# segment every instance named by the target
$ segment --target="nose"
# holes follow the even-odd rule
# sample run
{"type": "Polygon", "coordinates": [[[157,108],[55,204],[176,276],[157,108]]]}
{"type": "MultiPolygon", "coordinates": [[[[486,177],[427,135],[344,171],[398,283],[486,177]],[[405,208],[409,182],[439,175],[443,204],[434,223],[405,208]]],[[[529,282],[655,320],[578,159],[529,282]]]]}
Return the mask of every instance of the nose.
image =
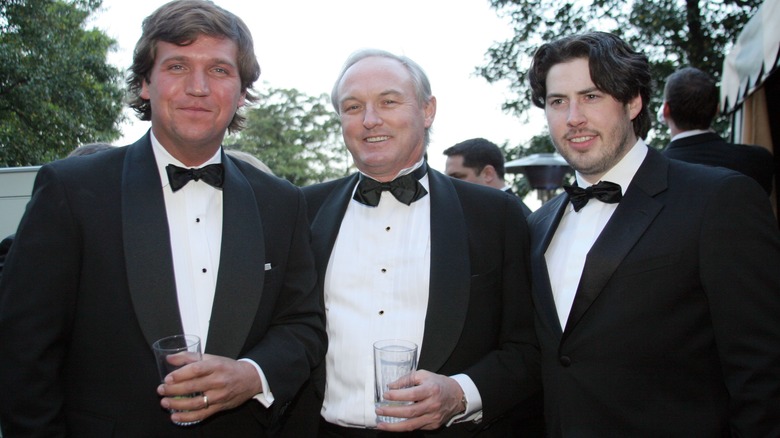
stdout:
{"type": "Polygon", "coordinates": [[[367,129],[371,129],[383,123],[382,119],[379,114],[373,106],[374,105],[367,105],[364,114],[363,126],[367,129]]]}
{"type": "Polygon", "coordinates": [[[198,96],[203,96],[208,95],[210,91],[208,77],[206,73],[198,71],[193,71],[189,76],[187,86],[187,93],[191,95],[198,96]]]}
{"type": "Polygon", "coordinates": [[[569,106],[567,121],[567,125],[574,127],[582,125],[586,122],[586,118],[583,112],[581,111],[577,102],[572,102],[569,106]]]}

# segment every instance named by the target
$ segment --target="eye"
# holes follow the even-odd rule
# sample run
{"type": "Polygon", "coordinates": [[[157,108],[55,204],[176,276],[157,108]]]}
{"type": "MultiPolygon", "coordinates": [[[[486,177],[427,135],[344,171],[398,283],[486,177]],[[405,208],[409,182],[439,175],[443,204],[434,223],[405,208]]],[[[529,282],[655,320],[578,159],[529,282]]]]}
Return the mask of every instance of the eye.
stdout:
{"type": "Polygon", "coordinates": [[[355,112],[356,111],[360,109],[360,105],[356,104],[348,104],[350,105],[345,105],[342,110],[342,112],[347,113],[355,112]]]}
{"type": "Polygon", "coordinates": [[[547,105],[553,107],[559,106],[563,103],[563,99],[561,98],[555,98],[548,100],[547,105]]]}

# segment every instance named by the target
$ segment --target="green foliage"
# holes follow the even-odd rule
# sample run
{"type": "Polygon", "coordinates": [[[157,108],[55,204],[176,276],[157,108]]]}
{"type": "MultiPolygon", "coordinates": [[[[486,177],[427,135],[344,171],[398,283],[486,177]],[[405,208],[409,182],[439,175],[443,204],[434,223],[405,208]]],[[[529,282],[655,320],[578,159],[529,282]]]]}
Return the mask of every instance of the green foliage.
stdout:
{"type": "MultiPolygon", "coordinates": [[[[764,0],[578,0],[490,0],[491,7],[497,10],[498,15],[510,18],[515,35],[507,41],[497,43],[487,50],[488,64],[477,68],[477,73],[491,83],[506,82],[514,97],[504,103],[503,108],[527,121],[527,112],[531,105],[527,76],[530,60],[536,48],[544,42],[553,40],[565,35],[594,30],[611,32],[620,36],[636,49],[645,53],[650,60],[654,81],[654,94],[649,106],[654,115],[662,101],[663,85],[666,77],[678,68],[688,65],[703,69],[719,82],[724,58],[744,25],[764,0]]],[[[651,130],[650,141],[656,148],[665,145],[668,138],[666,127],[651,130]]],[[[727,125],[722,122],[716,123],[716,129],[724,130],[727,125]]]]}
{"type": "Polygon", "coordinates": [[[340,120],[330,108],[328,95],[323,94],[317,97],[308,96],[295,89],[270,88],[260,94],[259,103],[247,112],[246,128],[227,141],[234,143],[229,147],[253,154],[267,164],[276,175],[282,177],[299,186],[307,185],[347,175],[349,171],[348,155],[340,140],[340,120]]]}
{"type": "Polygon", "coordinates": [[[114,49],[115,41],[98,30],[85,30],[86,20],[101,4],[101,0],[0,0],[0,166],[37,165],[62,157],[81,144],[98,141],[110,142],[119,137],[118,123],[121,119],[123,90],[121,84],[121,72],[106,62],[107,51],[114,49]]]}

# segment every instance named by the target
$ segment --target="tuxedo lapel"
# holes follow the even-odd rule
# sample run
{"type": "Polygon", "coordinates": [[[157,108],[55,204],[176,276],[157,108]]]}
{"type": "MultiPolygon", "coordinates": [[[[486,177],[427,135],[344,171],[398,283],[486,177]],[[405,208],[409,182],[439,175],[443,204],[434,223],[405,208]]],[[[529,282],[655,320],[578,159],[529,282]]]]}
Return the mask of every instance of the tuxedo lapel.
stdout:
{"type": "Polygon", "coordinates": [[[666,189],[668,164],[658,151],[650,150],[613,215],[587,255],[583,272],[562,339],[566,338],[599,295],[615,271],[631,249],[646,231],[664,205],[653,197],[666,189]]]}
{"type": "Polygon", "coordinates": [[[568,206],[569,195],[563,194],[549,201],[549,206],[540,212],[540,217],[535,221],[539,223],[534,228],[531,259],[532,263],[532,273],[534,279],[533,292],[538,305],[537,312],[549,327],[553,328],[556,334],[560,336],[562,331],[551,287],[545,255],[563,214],[568,206]]]}
{"type": "Polygon", "coordinates": [[[159,174],[151,147],[150,138],[148,132],[142,139],[128,147],[122,172],[122,222],[124,251],[126,263],[128,287],[139,324],[149,345],[158,339],[183,332],[178,306],[167,218],[159,174]]]}
{"type": "Polygon", "coordinates": [[[461,335],[467,313],[470,288],[470,263],[469,258],[468,231],[458,196],[452,183],[449,178],[429,167],[431,242],[431,256],[429,296],[424,332],[423,343],[419,359],[419,368],[434,371],[440,369],[454,350],[461,335]]]}
{"type": "Polygon", "coordinates": [[[328,194],[327,198],[323,201],[319,210],[311,223],[312,237],[312,248],[317,264],[317,270],[320,284],[324,284],[324,277],[331,253],[354,188],[357,183],[359,174],[357,173],[342,180],[337,187],[328,194]]]}
{"type": "Polygon", "coordinates": [[[265,259],[265,245],[263,227],[255,192],[238,167],[223,152],[222,157],[225,168],[225,178],[223,188],[223,224],[220,263],[206,349],[207,353],[228,357],[238,357],[254,321],[262,295],[265,273],[265,263],[270,262],[265,259]]]}

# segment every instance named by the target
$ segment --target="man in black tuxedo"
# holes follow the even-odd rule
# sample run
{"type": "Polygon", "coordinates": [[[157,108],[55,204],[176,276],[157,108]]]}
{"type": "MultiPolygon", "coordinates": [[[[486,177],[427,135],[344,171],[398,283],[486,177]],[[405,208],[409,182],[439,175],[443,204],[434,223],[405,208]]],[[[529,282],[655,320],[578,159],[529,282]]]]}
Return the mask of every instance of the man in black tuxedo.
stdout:
{"type": "Polygon", "coordinates": [[[530,208],[514,193],[509,185],[504,181],[505,171],[504,165],[505,159],[500,149],[495,143],[483,138],[472,138],[459,143],[444,150],[443,154],[447,156],[444,173],[451,177],[474,183],[496,188],[514,196],[521,205],[526,218],[531,212],[530,208]]]}
{"type": "Polygon", "coordinates": [[[535,53],[529,75],[533,104],[544,109],[554,145],[576,172],[576,185],[542,206],[529,217],[532,246],[533,294],[537,335],[540,341],[547,434],[552,437],[780,436],[780,269],[780,238],[767,197],[753,180],[734,171],[669,160],[642,141],[651,125],[648,108],[651,78],[647,59],[611,33],[594,32],[563,38],[541,46],[535,53]]]}
{"type": "Polygon", "coordinates": [[[718,89],[716,84],[707,73],[693,67],[685,67],[670,75],[667,79],[664,90],[664,101],[661,111],[662,120],[669,128],[672,140],[662,153],[667,157],[688,162],[729,168],[751,177],[759,183],[767,194],[771,194],[774,169],[773,155],[764,147],[729,143],[710,129],[718,110],[718,89]]]}
{"type": "Polygon", "coordinates": [[[312,224],[312,241],[326,313],[329,347],[323,369],[296,406],[287,423],[286,436],[373,437],[389,435],[383,432],[415,431],[410,436],[529,436],[542,436],[539,393],[538,348],[533,328],[527,253],[527,226],[518,202],[501,191],[449,178],[427,166],[424,156],[437,105],[424,71],[413,60],[370,48],[353,54],[347,61],[333,89],[332,102],[341,119],[344,140],[360,172],[341,179],[304,188],[312,224]],[[405,406],[376,408],[374,404],[372,342],[388,338],[409,339],[420,346],[418,371],[413,375],[414,387],[389,391],[388,400],[414,402],[405,406]],[[401,423],[377,423],[376,415],[405,418],[401,423]],[[315,429],[321,413],[319,432],[315,429]],[[300,426],[316,426],[304,431],[300,426]]]}
{"type": "Polygon", "coordinates": [[[263,437],[274,427],[275,421],[325,354],[325,337],[303,195],[296,187],[224,154],[220,144],[227,130],[239,130],[243,119],[237,109],[254,99],[250,88],[260,74],[249,30],[239,18],[206,0],[179,0],[162,6],[144,21],[142,35],[135,49],[128,85],[135,98],[131,104],[142,120],[151,120],[151,130],[134,144],[75,159],[65,159],[41,167],[30,203],[18,229],[0,282],[0,418],[4,438],[41,436],[106,437],[263,437]],[[181,333],[198,334],[205,348],[204,358],[169,374],[161,385],[151,345],[158,338],[181,333]],[[172,421],[201,423],[186,427],[174,425],[172,421]],[[198,397],[179,397],[198,392],[198,397]]]}

